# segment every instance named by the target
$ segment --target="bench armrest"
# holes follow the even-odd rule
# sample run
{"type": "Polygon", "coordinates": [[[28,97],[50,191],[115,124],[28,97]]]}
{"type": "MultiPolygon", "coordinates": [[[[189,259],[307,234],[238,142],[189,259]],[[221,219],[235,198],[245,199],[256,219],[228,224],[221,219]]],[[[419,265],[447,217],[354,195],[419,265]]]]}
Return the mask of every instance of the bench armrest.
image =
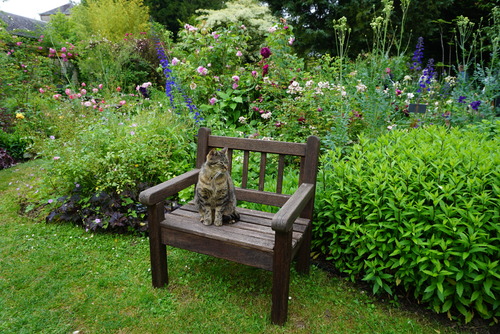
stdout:
{"type": "Polygon", "coordinates": [[[194,169],[155,186],[147,189],[141,192],[139,196],[139,200],[142,204],[147,205],[153,205],[163,200],[168,197],[176,194],[180,191],[196,183],[197,182],[200,169],[194,169]]]}
{"type": "Polygon", "coordinates": [[[294,221],[297,219],[304,208],[313,197],[315,190],[315,185],[307,183],[303,183],[291,197],[287,201],[280,209],[275,215],[272,220],[272,229],[276,231],[284,232],[288,232],[293,226],[294,221]]]}

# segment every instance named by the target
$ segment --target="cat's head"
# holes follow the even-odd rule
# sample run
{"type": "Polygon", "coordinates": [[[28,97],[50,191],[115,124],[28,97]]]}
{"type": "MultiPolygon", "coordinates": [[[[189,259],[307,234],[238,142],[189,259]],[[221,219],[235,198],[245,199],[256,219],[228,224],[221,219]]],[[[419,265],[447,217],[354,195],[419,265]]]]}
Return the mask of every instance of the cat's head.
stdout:
{"type": "Polygon", "coordinates": [[[218,150],[214,148],[215,149],[211,149],[206,158],[206,162],[210,167],[219,169],[225,171],[228,169],[229,162],[227,154],[227,148],[223,148],[222,150],[218,150]]]}

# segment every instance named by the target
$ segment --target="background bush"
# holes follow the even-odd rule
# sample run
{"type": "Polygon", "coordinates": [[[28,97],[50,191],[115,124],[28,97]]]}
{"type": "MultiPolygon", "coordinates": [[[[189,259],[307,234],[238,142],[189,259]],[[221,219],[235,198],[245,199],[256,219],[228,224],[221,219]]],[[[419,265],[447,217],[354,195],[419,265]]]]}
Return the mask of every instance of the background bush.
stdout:
{"type": "MultiPolygon", "coordinates": [[[[362,138],[347,157],[341,156],[340,150],[327,152],[322,158],[323,168],[320,172],[318,188],[317,219],[314,229],[314,246],[328,257],[340,271],[348,275],[352,280],[361,279],[371,283],[374,293],[386,293],[395,297],[397,290],[404,290],[437,312],[447,313],[450,318],[461,317],[469,321],[476,315],[488,319],[500,316],[500,268],[499,263],[500,235],[500,156],[498,149],[500,138],[487,132],[470,129],[449,129],[432,125],[418,130],[391,132],[372,142],[362,138]]],[[[484,126],[500,128],[500,122],[484,126]]]]}

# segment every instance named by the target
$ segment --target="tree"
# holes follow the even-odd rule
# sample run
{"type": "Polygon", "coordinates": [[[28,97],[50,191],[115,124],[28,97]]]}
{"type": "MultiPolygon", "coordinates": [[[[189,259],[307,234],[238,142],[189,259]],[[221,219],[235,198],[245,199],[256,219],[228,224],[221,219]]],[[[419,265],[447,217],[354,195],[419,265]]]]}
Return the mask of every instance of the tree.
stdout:
{"type": "Polygon", "coordinates": [[[197,9],[220,9],[224,7],[225,0],[192,0],[188,1],[180,0],[145,0],[144,3],[149,7],[152,18],[159,23],[165,26],[170,31],[176,35],[183,23],[188,23],[195,15],[197,9]]]}
{"type": "Polygon", "coordinates": [[[143,5],[143,0],[86,0],[85,2],[73,8],[71,18],[78,26],[79,37],[83,39],[94,36],[100,38],[104,38],[116,42],[123,39],[126,34],[137,34],[141,32],[147,32],[149,29],[149,8],[143,5]]]}
{"type": "MultiPolygon", "coordinates": [[[[373,32],[370,24],[374,18],[381,15],[383,5],[380,0],[266,0],[273,14],[287,17],[294,25],[297,38],[296,44],[301,54],[316,53],[329,53],[334,54],[335,46],[335,41],[332,21],[345,16],[347,19],[347,23],[351,29],[350,50],[350,55],[355,56],[360,53],[370,51],[373,38],[373,32]]],[[[440,57],[441,53],[440,34],[440,26],[434,22],[440,19],[451,22],[459,15],[467,16],[474,22],[478,23],[481,17],[487,18],[495,4],[489,0],[412,0],[409,4],[403,37],[411,46],[415,44],[418,37],[422,36],[428,41],[425,55],[440,57]]],[[[389,38],[396,38],[401,30],[402,13],[401,8],[401,0],[394,0],[394,9],[392,14],[389,38]]]]}

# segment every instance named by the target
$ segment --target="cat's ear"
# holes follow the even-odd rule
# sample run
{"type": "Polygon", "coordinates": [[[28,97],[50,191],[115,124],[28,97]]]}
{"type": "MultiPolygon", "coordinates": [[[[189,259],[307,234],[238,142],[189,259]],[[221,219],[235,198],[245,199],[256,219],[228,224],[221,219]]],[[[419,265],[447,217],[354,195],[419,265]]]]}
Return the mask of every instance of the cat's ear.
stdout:
{"type": "Polygon", "coordinates": [[[214,154],[215,156],[215,154],[217,150],[214,148],[212,148],[207,155],[206,158],[208,161],[214,154]]]}
{"type": "Polygon", "coordinates": [[[220,152],[227,155],[228,147],[224,147],[220,152]]]}

